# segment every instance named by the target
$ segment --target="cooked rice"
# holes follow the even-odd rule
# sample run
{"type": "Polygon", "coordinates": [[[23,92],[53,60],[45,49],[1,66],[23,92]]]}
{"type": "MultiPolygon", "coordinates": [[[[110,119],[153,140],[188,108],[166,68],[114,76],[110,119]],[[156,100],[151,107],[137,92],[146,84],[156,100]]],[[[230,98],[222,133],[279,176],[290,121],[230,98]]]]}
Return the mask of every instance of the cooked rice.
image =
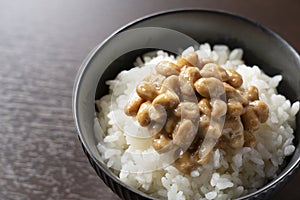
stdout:
{"type": "Polygon", "coordinates": [[[263,73],[257,66],[249,67],[241,60],[243,53],[242,49],[235,49],[231,51],[224,45],[216,45],[211,49],[210,44],[203,44],[196,50],[192,47],[185,50],[182,55],[195,51],[199,58],[208,58],[227,69],[233,69],[242,75],[244,81],[242,87],[257,86],[260,98],[269,106],[269,118],[254,134],[258,142],[255,148],[244,147],[240,149],[226,152],[220,148],[215,151],[212,158],[207,165],[200,166],[189,175],[184,174],[164,161],[151,145],[151,138],[139,138],[134,136],[147,136],[147,129],[140,127],[135,119],[124,114],[124,107],[135,90],[136,85],[147,75],[155,70],[155,64],[164,60],[175,62],[175,58],[162,51],[157,51],[157,56],[153,58],[143,57],[144,63],[139,57],[136,64],[140,66],[127,71],[123,71],[113,80],[107,81],[111,92],[96,102],[100,112],[95,120],[95,133],[99,140],[98,148],[102,159],[123,182],[146,193],[158,198],[175,199],[231,199],[245,195],[258,189],[277,176],[286,156],[292,155],[295,149],[293,142],[294,137],[293,132],[295,116],[299,109],[299,101],[292,104],[283,95],[277,94],[276,88],[282,79],[281,75],[270,77],[263,73]]]}

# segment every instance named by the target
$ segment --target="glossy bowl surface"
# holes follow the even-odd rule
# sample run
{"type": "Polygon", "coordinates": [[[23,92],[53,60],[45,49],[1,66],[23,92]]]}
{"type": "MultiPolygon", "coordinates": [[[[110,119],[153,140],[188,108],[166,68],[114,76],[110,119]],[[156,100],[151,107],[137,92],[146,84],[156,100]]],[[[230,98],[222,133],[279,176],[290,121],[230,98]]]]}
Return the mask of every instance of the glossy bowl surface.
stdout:
{"type": "MultiPolygon", "coordinates": [[[[244,60],[247,65],[258,65],[267,75],[283,74],[283,80],[279,87],[279,92],[283,94],[293,102],[300,99],[300,59],[298,53],[283,39],[275,33],[263,26],[257,23],[240,16],[219,11],[191,9],[184,9],[161,12],[147,16],[132,22],[121,28],[100,44],[89,54],[83,63],[79,71],[75,82],[73,94],[73,110],[75,122],[79,138],[86,154],[97,173],[110,188],[123,199],[154,199],[147,195],[122,183],[107,167],[101,160],[99,153],[96,146],[100,138],[96,138],[94,132],[94,118],[95,110],[94,101],[104,95],[108,93],[108,88],[105,84],[105,81],[112,79],[122,70],[131,68],[134,60],[139,56],[151,50],[155,49],[157,43],[163,42],[168,37],[160,35],[154,35],[149,33],[143,34],[136,32],[134,36],[129,36],[121,37],[124,32],[138,28],[149,27],[160,27],[178,31],[192,38],[199,43],[222,44],[228,45],[230,49],[238,47],[244,50],[244,60]]],[[[296,137],[294,141],[296,148],[295,153],[286,159],[286,164],[284,168],[277,178],[273,180],[257,191],[238,199],[268,199],[278,191],[289,179],[295,172],[299,165],[300,159],[300,148],[299,140],[300,136],[299,127],[300,121],[298,113],[296,124],[297,128],[294,133],[296,137]]],[[[179,41],[174,41],[174,44],[181,45],[179,41]]]]}

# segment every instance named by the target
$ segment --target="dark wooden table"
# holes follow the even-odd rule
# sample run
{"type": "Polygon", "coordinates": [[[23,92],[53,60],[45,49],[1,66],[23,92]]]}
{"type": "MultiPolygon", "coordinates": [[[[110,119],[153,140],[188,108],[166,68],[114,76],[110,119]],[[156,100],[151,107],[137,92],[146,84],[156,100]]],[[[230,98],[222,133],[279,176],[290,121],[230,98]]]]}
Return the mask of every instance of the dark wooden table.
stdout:
{"type": "MultiPolygon", "coordinates": [[[[134,19],[154,12],[168,9],[184,7],[221,9],[243,15],[264,24],[281,35],[300,52],[300,29],[299,16],[300,0],[270,1],[237,1],[197,0],[193,1],[169,0],[160,1],[156,0],[143,1],[139,0],[87,0],[55,0],[47,1],[21,0],[19,1],[0,1],[0,168],[0,199],[7,200],[79,199],[84,200],[91,199],[120,199],[111,192],[96,175],[84,154],[78,141],[73,121],[71,108],[73,83],[78,69],[82,61],[91,49],[112,33],[116,29],[134,19]]],[[[300,171],[277,197],[279,199],[296,200],[300,199],[300,193],[296,185],[300,185],[300,171]]]]}

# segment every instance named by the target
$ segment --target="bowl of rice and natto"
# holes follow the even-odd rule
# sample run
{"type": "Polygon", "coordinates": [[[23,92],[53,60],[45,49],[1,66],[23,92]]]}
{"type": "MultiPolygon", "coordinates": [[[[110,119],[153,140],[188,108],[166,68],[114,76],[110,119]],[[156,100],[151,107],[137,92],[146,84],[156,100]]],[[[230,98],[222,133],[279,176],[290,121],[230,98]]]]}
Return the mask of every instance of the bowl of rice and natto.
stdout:
{"type": "Polygon", "coordinates": [[[122,199],[210,199],[267,199],[279,191],[296,171],[300,162],[299,129],[300,69],[300,58],[296,51],[282,38],[262,25],[236,15],[219,11],[188,9],[162,12],[147,16],[130,23],[114,33],[91,52],[81,66],[76,79],[73,94],[73,111],[78,135],[85,153],[97,173],[106,184],[122,199]]]}

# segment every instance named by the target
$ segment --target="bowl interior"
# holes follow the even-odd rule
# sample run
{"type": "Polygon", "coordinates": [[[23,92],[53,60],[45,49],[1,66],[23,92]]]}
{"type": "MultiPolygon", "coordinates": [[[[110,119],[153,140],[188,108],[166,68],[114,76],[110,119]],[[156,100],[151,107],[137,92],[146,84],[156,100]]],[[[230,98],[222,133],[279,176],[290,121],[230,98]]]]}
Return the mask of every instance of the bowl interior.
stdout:
{"type": "MultiPolygon", "coordinates": [[[[164,39],[160,37],[152,37],[151,34],[136,35],[134,41],[132,38],[127,41],[123,41],[122,37],[118,37],[122,31],[136,28],[147,27],[162,27],[178,31],[187,35],[201,44],[207,42],[212,45],[217,44],[223,44],[227,45],[231,48],[242,48],[244,51],[244,58],[246,65],[258,65],[267,75],[283,74],[283,80],[279,87],[279,92],[283,94],[293,102],[300,98],[300,61],[299,56],[295,50],[277,35],[259,25],[237,16],[212,11],[186,10],[159,14],[135,22],[114,34],[113,36],[97,47],[85,61],[77,78],[77,84],[74,91],[74,114],[80,138],[89,155],[96,160],[99,166],[108,174],[110,173],[106,166],[102,162],[96,147],[98,141],[101,140],[101,135],[95,136],[93,128],[95,108],[94,101],[104,95],[108,93],[108,88],[105,83],[107,80],[114,79],[117,74],[122,70],[131,68],[135,59],[145,53],[154,50],[153,48],[142,48],[140,47],[152,46],[145,42],[160,40],[164,39]]],[[[296,137],[295,142],[296,150],[294,154],[287,159],[287,165],[278,177],[285,175],[288,172],[299,162],[300,152],[299,140],[300,134],[299,130],[300,120],[298,113],[297,118],[297,128],[294,133],[296,137]]],[[[269,185],[275,184],[273,180],[269,185]]]]}

